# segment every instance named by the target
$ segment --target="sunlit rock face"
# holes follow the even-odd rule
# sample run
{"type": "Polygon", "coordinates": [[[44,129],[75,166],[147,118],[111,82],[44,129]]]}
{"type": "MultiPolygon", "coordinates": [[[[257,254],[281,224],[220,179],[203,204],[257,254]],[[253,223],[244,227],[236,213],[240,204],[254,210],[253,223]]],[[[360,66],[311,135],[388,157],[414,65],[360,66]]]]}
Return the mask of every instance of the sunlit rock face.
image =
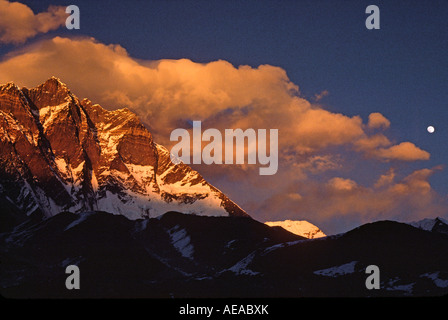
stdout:
{"type": "Polygon", "coordinates": [[[11,82],[0,87],[0,177],[0,206],[6,208],[8,212],[21,212],[27,215],[36,214],[52,216],[62,211],[78,212],[97,210],[123,215],[131,219],[158,216],[172,210],[199,215],[226,216],[248,216],[245,212],[217,189],[204,180],[200,174],[184,164],[173,164],[166,148],[154,142],[151,134],[139,120],[136,115],[126,108],[113,111],[108,111],[86,99],[80,100],[58,79],[54,77],[33,89],[20,88],[11,82]]]}

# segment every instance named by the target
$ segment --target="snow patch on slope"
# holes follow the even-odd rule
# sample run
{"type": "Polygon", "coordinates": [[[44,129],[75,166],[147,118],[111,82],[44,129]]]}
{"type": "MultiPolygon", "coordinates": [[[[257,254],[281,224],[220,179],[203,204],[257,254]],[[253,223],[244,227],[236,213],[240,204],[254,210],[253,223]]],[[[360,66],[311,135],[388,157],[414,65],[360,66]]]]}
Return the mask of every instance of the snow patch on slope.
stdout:
{"type": "Polygon", "coordinates": [[[355,271],[355,267],[357,263],[357,261],[353,261],[342,265],[332,267],[325,269],[314,271],[313,273],[317,275],[331,277],[336,277],[353,273],[355,271]]]}
{"type": "Polygon", "coordinates": [[[228,269],[224,270],[225,271],[231,271],[238,275],[248,275],[253,276],[259,274],[259,272],[256,272],[249,269],[247,267],[252,261],[255,255],[255,252],[253,252],[244,258],[228,269]]]}
{"type": "Polygon", "coordinates": [[[193,259],[194,248],[192,244],[191,245],[191,240],[187,233],[185,229],[181,229],[177,224],[176,226],[168,230],[168,233],[170,237],[172,244],[180,254],[184,257],[189,259],[193,259]]]}
{"type": "Polygon", "coordinates": [[[64,230],[65,231],[66,231],[74,227],[84,221],[90,216],[96,213],[94,212],[82,212],[84,213],[79,213],[79,218],[69,224],[64,230]]]}
{"type": "Polygon", "coordinates": [[[405,284],[395,284],[400,281],[400,278],[396,277],[394,278],[389,280],[385,285],[385,289],[388,291],[402,291],[408,294],[411,294],[413,290],[413,285],[414,287],[415,283],[405,284]]]}
{"type": "Polygon", "coordinates": [[[426,273],[420,276],[421,277],[425,277],[431,279],[437,287],[443,288],[447,288],[448,286],[448,280],[444,280],[439,278],[439,272],[435,272],[431,273],[426,273]]]}
{"type": "Polygon", "coordinates": [[[44,107],[39,110],[39,120],[45,130],[52,125],[57,118],[59,113],[69,107],[69,103],[68,101],[58,105],[54,106],[50,106],[44,107]]]}

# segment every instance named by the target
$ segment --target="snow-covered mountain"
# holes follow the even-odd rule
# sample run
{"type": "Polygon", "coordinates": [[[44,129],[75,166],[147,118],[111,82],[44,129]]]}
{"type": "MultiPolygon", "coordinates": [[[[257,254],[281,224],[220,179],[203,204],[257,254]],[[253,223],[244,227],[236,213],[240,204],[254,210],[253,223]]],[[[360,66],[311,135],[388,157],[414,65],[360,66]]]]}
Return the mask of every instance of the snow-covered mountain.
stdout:
{"type": "Polygon", "coordinates": [[[290,232],[306,238],[311,239],[324,237],[327,235],[323,232],[316,226],[307,221],[303,220],[286,220],[282,221],[271,221],[265,222],[266,225],[271,226],[278,226],[283,228],[290,232]]]}
{"type": "Polygon", "coordinates": [[[409,224],[415,227],[423,230],[437,232],[444,233],[448,234],[448,220],[443,219],[443,218],[438,217],[436,218],[426,218],[418,221],[410,222],[409,224]]]}
{"type": "Polygon", "coordinates": [[[123,215],[128,218],[155,217],[172,210],[184,213],[218,216],[248,216],[245,212],[220,191],[204,180],[200,174],[184,164],[173,164],[166,148],[154,142],[151,134],[131,111],[125,108],[113,111],[108,111],[86,99],[80,100],[57,78],[53,77],[33,89],[20,88],[11,82],[0,87],[0,206],[1,212],[33,214],[38,214],[48,217],[63,211],[80,212],[97,210],[123,215]]]}

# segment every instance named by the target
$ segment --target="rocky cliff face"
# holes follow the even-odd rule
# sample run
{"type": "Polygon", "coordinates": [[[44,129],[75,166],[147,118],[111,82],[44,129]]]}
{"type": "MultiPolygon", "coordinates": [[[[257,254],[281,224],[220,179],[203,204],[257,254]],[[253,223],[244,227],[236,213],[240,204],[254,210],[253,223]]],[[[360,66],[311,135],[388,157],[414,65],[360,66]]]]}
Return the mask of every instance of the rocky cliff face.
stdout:
{"type": "Polygon", "coordinates": [[[245,212],[217,189],[205,181],[200,174],[183,164],[174,165],[170,160],[169,152],[162,146],[155,143],[150,132],[142,124],[134,113],[127,109],[108,111],[86,99],[80,100],[57,78],[52,77],[44,83],[33,89],[21,88],[10,82],[0,87],[0,208],[2,213],[52,216],[62,211],[79,212],[94,210],[101,210],[135,219],[143,217],[155,217],[171,210],[201,215],[232,216],[248,216],[245,212]]]}

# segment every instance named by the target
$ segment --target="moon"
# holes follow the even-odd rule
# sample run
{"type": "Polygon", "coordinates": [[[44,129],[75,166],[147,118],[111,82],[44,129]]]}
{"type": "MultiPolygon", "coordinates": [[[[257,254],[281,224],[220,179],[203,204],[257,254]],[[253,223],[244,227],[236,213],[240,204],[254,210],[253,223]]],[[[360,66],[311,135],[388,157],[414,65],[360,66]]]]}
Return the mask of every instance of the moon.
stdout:
{"type": "Polygon", "coordinates": [[[433,133],[435,130],[436,129],[432,126],[428,126],[427,129],[427,130],[429,133],[433,133]]]}

